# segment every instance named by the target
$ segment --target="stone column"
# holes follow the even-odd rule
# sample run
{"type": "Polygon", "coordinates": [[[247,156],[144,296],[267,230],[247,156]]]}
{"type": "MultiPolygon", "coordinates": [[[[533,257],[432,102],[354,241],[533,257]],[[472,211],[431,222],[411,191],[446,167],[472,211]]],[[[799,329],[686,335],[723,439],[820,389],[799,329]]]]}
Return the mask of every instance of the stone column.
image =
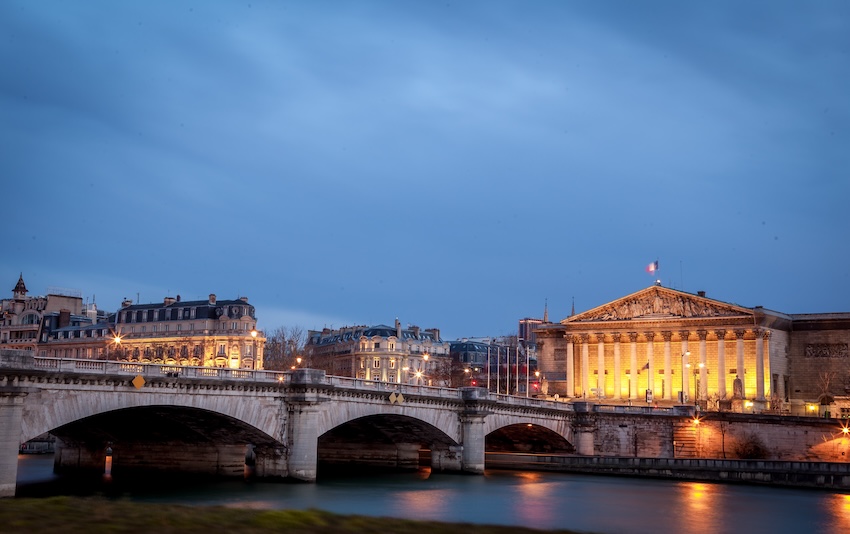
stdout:
{"type": "Polygon", "coordinates": [[[576,394],[575,387],[575,373],[574,350],[574,336],[567,334],[565,335],[566,345],[566,365],[567,395],[573,398],[576,394]]]}
{"type": "Polygon", "coordinates": [[[671,344],[672,332],[666,330],[662,335],[664,343],[664,385],[663,398],[668,400],[673,398],[672,372],[671,351],[671,344]]]}
{"type": "Polygon", "coordinates": [[[644,334],[646,338],[646,354],[648,362],[647,377],[647,389],[653,391],[653,399],[656,393],[654,389],[655,375],[654,350],[654,342],[655,332],[648,332],[644,334]]]}
{"type": "Polygon", "coordinates": [[[597,343],[597,378],[596,382],[597,398],[605,398],[605,372],[604,349],[604,334],[600,333],[596,333],[597,343]]]}
{"type": "Polygon", "coordinates": [[[701,330],[697,332],[699,339],[699,363],[701,364],[699,368],[699,378],[700,380],[699,387],[697,394],[699,400],[703,400],[707,399],[707,382],[706,349],[706,345],[707,331],[701,330]]]}
{"type": "Polygon", "coordinates": [[[764,340],[769,338],[769,331],[758,329],[755,330],[756,337],[756,400],[761,401],[765,401],[764,390],[764,340]]]}
{"type": "Polygon", "coordinates": [[[635,332],[628,332],[630,343],[630,399],[637,399],[639,386],[638,383],[637,344],[637,340],[638,334],[635,332]]]}
{"type": "Polygon", "coordinates": [[[746,331],[744,330],[736,330],[735,333],[736,337],[737,367],[736,371],[737,373],[737,377],[740,378],[743,388],[742,397],[746,399],[747,398],[745,373],[744,352],[744,338],[746,331]]]}
{"type": "Polygon", "coordinates": [[[614,400],[621,400],[621,373],[620,336],[619,332],[613,333],[614,349],[614,400]]]}
{"type": "Polygon", "coordinates": [[[24,398],[26,394],[20,391],[8,392],[0,391],[0,497],[14,497],[16,489],[16,483],[18,458],[21,436],[24,398]]]}
{"type": "Polygon", "coordinates": [[[721,399],[725,399],[727,394],[726,383],[726,373],[725,350],[725,340],[726,330],[716,330],[718,362],[717,369],[718,382],[717,391],[718,395],[721,399]]]}
{"type": "Polygon", "coordinates": [[[589,361],[588,334],[580,334],[581,344],[581,356],[582,378],[581,389],[582,387],[582,397],[586,398],[589,391],[589,361]]]}
{"type": "Polygon", "coordinates": [[[691,369],[688,366],[690,359],[688,355],[689,349],[688,339],[689,335],[689,331],[680,331],[679,333],[681,340],[681,361],[680,361],[682,377],[680,386],[683,392],[683,401],[686,402],[690,399],[691,395],[690,390],[690,373],[691,369]]]}

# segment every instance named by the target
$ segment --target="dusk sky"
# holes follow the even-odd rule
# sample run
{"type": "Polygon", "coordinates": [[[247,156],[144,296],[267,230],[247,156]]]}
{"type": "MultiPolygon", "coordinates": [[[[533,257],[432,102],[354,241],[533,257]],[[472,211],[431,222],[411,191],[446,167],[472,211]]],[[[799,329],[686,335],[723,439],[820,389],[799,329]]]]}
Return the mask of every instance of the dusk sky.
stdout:
{"type": "Polygon", "coordinates": [[[547,298],[551,321],[581,312],[642,289],[656,280],[644,268],[658,259],[661,284],[749,307],[759,305],[785,313],[850,312],[850,2],[518,1],[257,1],[84,1],[5,0],[0,3],[0,167],[5,228],[0,267],[0,297],[9,298],[21,272],[32,296],[54,287],[74,289],[103,309],[115,311],[124,297],[147,304],[180,294],[183,300],[249,297],[263,329],[297,325],[306,329],[400,322],[441,329],[444,339],[514,333],[520,317],[541,317],[547,298]]]}

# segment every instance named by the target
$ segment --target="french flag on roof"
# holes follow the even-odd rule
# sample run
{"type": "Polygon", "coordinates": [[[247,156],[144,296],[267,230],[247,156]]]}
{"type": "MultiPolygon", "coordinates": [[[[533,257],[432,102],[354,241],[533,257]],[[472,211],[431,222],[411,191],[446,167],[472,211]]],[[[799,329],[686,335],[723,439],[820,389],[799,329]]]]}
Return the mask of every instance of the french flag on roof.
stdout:
{"type": "Polygon", "coordinates": [[[648,265],[646,268],[646,271],[651,274],[654,274],[659,268],[659,264],[658,260],[656,260],[648,265]]]}

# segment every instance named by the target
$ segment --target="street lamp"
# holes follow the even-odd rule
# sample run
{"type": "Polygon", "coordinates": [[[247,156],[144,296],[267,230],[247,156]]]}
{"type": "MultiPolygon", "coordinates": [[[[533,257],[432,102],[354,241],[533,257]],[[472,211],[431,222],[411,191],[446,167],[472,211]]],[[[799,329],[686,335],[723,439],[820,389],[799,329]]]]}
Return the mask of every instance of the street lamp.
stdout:
{"type": "Polygon", "coordinates": [[[693,372],[694,376],[695,401],[695,406],[698,402],[700,395],[698,389],[698,380],[697,376],[701,369],[705,367],[705,363],[700,362],[693,372]]]}
{"type": "Polygon", "coordinates": [[[690,356],[690,351],[686,351],[686,352],[682,354],[682,372],[681,383],[680,402],[683,403],[688,401],[688,396],[685,390],[685,379],[686,373],[685,369],[689,367],[689,363],[686,363],[686,358],[690,356]]]}
{"type": "MultiPolygon", "coordinates": [[[[115,334],[111,342],[115,344],[116,359],[117,361],[117,355],[119,345],[120,347],[121,337],[117,334],[115,334]]],[[[106,353],[105,358],[108,362],[109,358],[109,349],[110,343],[106,343],[106,353]]]]}
{"type": "Polygon", "coordinates": [[[257,368],[256,363],[257,356],[256,353],[256,338],[258,334],[257,329],[252,329],[250,334],[252,338],[252,370],[255,370],[257,368]]]}

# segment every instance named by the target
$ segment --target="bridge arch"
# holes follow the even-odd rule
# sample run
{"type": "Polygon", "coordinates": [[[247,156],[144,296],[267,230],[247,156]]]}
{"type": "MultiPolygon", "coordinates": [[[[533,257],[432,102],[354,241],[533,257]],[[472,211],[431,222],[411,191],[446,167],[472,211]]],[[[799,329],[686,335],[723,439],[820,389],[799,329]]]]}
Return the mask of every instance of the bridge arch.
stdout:
{"type": "Polygon", "coordinates": [[[553,417],[531,414],[495,413],[488,415],[484,423],[484,431],[487,451],[518,451],[541,452],[555,451],[560,452],[572,452],[574,448],[574,435],[569,418],[562,415],[553,417]]]}
{"type": "Polygon", "coordinates": [[[170,388],[163,392],[133,391],[119,391],[110,388],[97,391],[75,392],[62,389],[44,389],[29,394],[24,401],[24,412],[21,427],[21,443],[43,434],[84,419],[106,413],[116,413],[123,410],[147,407],[169,407],[207,412],[235,421],[273,439],[280,439],[283,435],[282,422],[280,416],[280,400],[269,397],[259,402],[257,398],[231,394],[226,391],[212,391],[208,394],[176,393],[170,388]]]}
{"type": "Polygon", "coordinates": [[[359,397],[358,402],[337,403],[333,408],[326,406],[318,427],[318,435],[321,436],[335,428],[355,420],[372,416],[396,416],[413,419],[437,429],[455,443],[462,442],[457,406],[451,403],[438,404],[431,402],[424,403],[408,402],[391,405],[384,395],[368,398],[359,397]]]}

